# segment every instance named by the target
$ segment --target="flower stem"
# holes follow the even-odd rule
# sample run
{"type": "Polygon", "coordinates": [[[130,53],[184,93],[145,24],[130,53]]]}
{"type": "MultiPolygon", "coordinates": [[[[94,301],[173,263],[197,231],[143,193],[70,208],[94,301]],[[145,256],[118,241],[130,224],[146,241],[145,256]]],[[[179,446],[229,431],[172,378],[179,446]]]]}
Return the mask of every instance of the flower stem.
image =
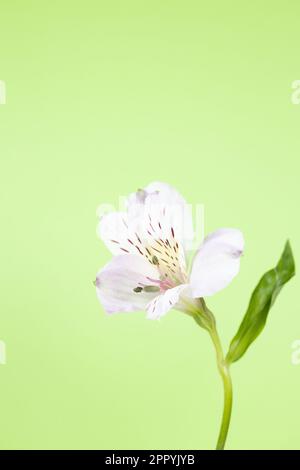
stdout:
{"type": "Polygon", "coordinates": [[[218,368],[220,374],[223,382],[224,392],[224,407],[220,431],[217,443],[216,450],[224,450],[225,445],[230,423],[232,408],[232,383],[229,368],[229,364],[224,357],[223,351],[220,339],[217,331],[215,318],[212,312],[208,308],[203,298],[199,298],[197,307],[190,310],[190,314],[194,317],[194,319],[199,326],[207,330],[213,342],[215,348],[218,368]]]}
{"type": "Polygon", "coordinates": [[[218,369],[220,373],[223,383],[224,391],[224,407],[220,431],[217,443],[216,450],[224,450],[226,440],[229,428],[231,416],[232,406],[232,383],[229,368],[229,366],[224,358],[223,352],[220,340],[215,325],[209,332],[216,350],[217,361],[218,369]]]}

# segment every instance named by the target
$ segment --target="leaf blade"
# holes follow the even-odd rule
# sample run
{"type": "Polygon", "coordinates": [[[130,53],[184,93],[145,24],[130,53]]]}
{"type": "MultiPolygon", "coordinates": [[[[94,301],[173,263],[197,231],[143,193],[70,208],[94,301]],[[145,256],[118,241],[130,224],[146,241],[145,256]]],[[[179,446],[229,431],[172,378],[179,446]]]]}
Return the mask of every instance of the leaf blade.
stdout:
{"type": "Polygon", "coordinates": [[[275,268],[268,271],[264,274],[255,288],[251,296],[248,308],[237,333],[232,340],[226,358],[228,364],[235,362],[241,358],[262,331],[266,323],[269,312],[282,288],[295,274],[295,264],[290,243],[287,241],[282,254],[275,268]]]}

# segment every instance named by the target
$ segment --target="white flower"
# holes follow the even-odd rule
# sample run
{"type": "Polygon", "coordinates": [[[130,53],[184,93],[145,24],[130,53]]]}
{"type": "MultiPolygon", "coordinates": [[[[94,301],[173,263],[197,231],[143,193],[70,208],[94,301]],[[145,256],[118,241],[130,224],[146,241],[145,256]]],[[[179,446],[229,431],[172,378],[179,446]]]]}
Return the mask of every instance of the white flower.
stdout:
{"type": "Polygon", "coordinates": [[[192,217],[186,202],[178,192],[167,184],[157,182],[149,185],[144,189],[130,195],[127,201],[126,211],[110,213],[101,218],[97,232],[115,257],[98,273],[95,283],[98,297],[107,313],[124,312],[146,310],[148,318],[156,319],[167,313],[172,307],[190,314],[197,305],[197,299],[212,295],[226,287],[238,273],[244,245],[243,235],[239,230],[226,228],[215,231],[206,238],[195,254],[189,275],[186,264],[186,250],[193,233],[192,217]]]}

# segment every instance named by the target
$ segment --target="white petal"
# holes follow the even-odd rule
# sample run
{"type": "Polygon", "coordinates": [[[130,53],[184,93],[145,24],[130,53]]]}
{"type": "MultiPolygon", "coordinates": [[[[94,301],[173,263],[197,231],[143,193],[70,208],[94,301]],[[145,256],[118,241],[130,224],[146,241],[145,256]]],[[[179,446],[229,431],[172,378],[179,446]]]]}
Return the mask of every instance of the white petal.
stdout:
{"type": "Polygon", "coordinates": [[[174,231],[176,240],[186,249],[190,246],[194,236],[191,207],[187,205],[185,199],[172,187],[165,183],[155,182],[150,184],[145,188],[130,195],[128,199],[128,215],[130,222],[138,219],[143,220],[142,225],[146,238],[149,231],[157,238],[168,239],[174,231]]]}
{"type": "Polygon", "coordinates": [[[178,191],[167,183],[157,182],[153,182],[149,184],[143,189],[140,189],[136,192],[131,194],[128,199],[128,204],[134,204],[138,203],[140,204],[144,204],[148,196],[157,196],[160,200],[161,203],[178,204],[183,204],[181,205],[187,204],[185,200],[178,191]]]}
{"type": "Polygon", "coordinates": [[[165,293],[158,296],[153,300],[151,301],[147,307],[147,311],[148,313],[147,318],[152,319],[158,319],[165,314],[178,303],[180,299],[180,295],[187,287],[187,285],[183,284],[178,286],[171,289],[168,289],[165,293]]]}
{"type": "Polygon", "coordinates": [[[193,297],[199,297],[210,296],[226,287],[239,272],[240,262],[240,257],[243,252],[244,246],[244,241],[242,233],[238,230],[234,229],[220,229],[208,236],[204,241],[196,255],[193,264],[190,279],[190,283],[193,297]]]}
{"type": "Polygon", "coordinates": [[[115,255],[130,253],[133,254],[142,254],[143,250],[142,248],[143,242],[137,232],[141,232],[138,221],[134,224],[129,221],[127,212],[113,212],[104,215],[100,220],[97,230],[98,235],[104,242],[110,251],[115,255]]]}
{"type": "Polygon", "coordinates": [[[159,281],[159,275],[157,269],[141,256],[128,254],[116,256],[98,273],[95,283],[97,294],[100,301],[107,313],[124,312],[145,310],[148,303],[157,296],[157,292],[135,292],[134,288],[145,285],[156,285],[159,281]]]}

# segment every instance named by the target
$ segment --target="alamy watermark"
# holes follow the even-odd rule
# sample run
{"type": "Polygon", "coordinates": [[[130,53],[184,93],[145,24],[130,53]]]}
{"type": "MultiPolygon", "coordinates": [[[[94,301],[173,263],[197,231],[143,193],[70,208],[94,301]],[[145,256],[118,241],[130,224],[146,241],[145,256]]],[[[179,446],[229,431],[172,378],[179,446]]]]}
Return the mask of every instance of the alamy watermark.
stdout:
{"type": "Polygon", "coordinates": [[[0,365],[5,365],[6,363],[6,345],[4,341],[0,340],[0,365]]]}
{"type": "MultiPolygon", "coordinates": [[[[100,237],[116,243],[120,238],[131,244],[137,235],[144,240],[150,242],[154,240],[167,240],[171,236],[183,244],[186,250],[190,251],[198,249],[204,238],[204,204],[200,203],[196,204],[166,203],[157,202],[150,204],[145,204],[138,201],[128,203],[128,198],[121,195],[117,209],[114,205],[107,203],[103,203],[98,206],[97,211],[97,217],[101,220],[106,214],[111,214],[108,224],[99,224],[97,231],[100,237]]],[[[120,245],[121,249],[126,250],[127,246],[120,245]]]]}
{"type": "Polygon", "coordinates": [[[4,81],[2,80],[0,80],[0,105],[2,105],[6,104],[6,85],[4,81]]]}
{"type": "Polygon", "coordinates": [[[291,346],[292,350],[291,357],[291,361],[292,365],[300,365],[300,339],[296,339],[298,340],[294,340],[291,346]]]}
{"type": "Polygon", "coordinates": [[[292,87],[291,85],[293,92],[292,90],[291,99],[292,104],[297,105],[299,105],[300,103],[300,80],[296,80],[292,82],[292,87]]]}

